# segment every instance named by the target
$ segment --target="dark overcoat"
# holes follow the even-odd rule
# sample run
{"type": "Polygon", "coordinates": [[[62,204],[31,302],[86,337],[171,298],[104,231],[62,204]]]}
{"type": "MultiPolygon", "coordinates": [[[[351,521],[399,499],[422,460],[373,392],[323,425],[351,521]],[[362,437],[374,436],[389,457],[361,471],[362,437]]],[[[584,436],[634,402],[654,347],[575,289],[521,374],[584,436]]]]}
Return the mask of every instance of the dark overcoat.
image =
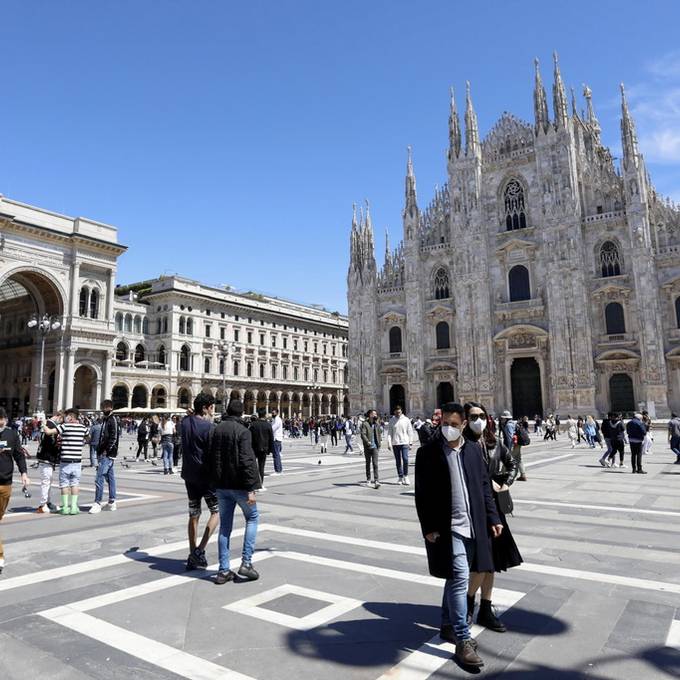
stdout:
{"type": "MultiPolygon", "coordinates": [[[[440,432],[433,439],[417,451],[415,469],[415,498],[417,512],[423,536],[437,531],[441,535],[435,544],[425,540],[430,575],[441,578],[453,578],[452,535],[451,531],[452,511],[452,490],[450,473],[444,450],[445,441],[440,432]]],[[[476,557],[470,569],[477,572],[494,571],[491,543],[491,526],[501,523],[492,494],[487,470],[479,443],[466,440],[460,453],[470,504],[470,510],[476,545],[476,557]]]]}

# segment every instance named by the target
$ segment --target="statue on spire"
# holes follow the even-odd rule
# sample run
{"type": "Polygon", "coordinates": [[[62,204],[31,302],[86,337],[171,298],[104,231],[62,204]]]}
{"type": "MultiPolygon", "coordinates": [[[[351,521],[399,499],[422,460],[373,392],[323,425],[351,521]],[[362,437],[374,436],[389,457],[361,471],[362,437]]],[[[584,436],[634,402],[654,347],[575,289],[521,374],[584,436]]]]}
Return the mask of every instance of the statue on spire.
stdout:
{"type": "Polygon", "coordinates": [[[567,103],[565,90],[560,71],[557,52],[553,52],[554,66],[553,99],[553,104],[556,128],[566,128],[568,120],[567,103]]]}
{"type": "Polygon", "coordinates": [[[472,104],[470,82],[466,81],[466,111],[465,115],[466,135],[466,156],[469,157],[476,155],[480,152],[480,144],[477,117],[472,104]]]}
{"type": "Polygon", "coordinates": [[[460,156],[462,139],[459,117],[456,106],[453,87],[450,88],[450,105],[449,128],[449,151],[448,153],[449,161],[452,161],[460,156]]]}
{"type": "Polygon", "coordinates": [[[547,132],[549,125],[549,119],[546,92],[542,82],[539,66],[539,61],[536,57],[534,61],[535,67],[534,107],[535,117],[535,129],[537,135],[542,129],[544,133],[547,132]]]}
{"type": "Polygon", "coordinates": [[[592,91],[588,86],[584,84],[583,94],[587,104],[587,121],[589,124],[597,141],[600,139],[601,127],[595,114],[592,102],[592,91]]]}

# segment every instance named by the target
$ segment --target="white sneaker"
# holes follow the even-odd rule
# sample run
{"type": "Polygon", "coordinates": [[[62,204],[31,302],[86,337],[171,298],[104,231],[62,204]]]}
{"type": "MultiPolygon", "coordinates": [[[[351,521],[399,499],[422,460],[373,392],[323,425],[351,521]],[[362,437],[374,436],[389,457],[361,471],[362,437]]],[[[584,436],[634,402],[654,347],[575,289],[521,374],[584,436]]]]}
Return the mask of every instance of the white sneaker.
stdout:
{"type": "Polygon", "coordinates": [[[96,502],[94,503],[93,503],[90,509],[88,514],[97,514],[101,512],[102,508],[101,504],[96,502]]]}
{"type": "Polygon", "coordinates": [[[405,476],[403,480],[403,484],[409,487],[410,483],[408,476],[405,476]]]}
{"type": "Polygon", "coordinates": [[[379,481],[377,479],[374,483],[374,488],[376,489],[380,488],[381,485],[379,481]]]}
{"type": "Polygon", "coordinates": [[[403,477],[399,477],[398,483],[399,485],[403,485],[404,484],[404,480],[403,477]]]}
{"type": "Polygon", "coordinates": [[[117,509],[117,505],[116,501],[111,502],[107,503],[106,508],[110,511],[116,511],[117,509]]]}
{"type": "Polygon", "coordinates": [[[265,492],[267,491],[266,487],[262,486],[261,488],[256,491],[260,492],[265,492]]]}
{"type": "Polygon", "coordinates": [[[618,466],[621,468],[627,468],[627,467],[625,463],[622,463],[618,466]]]}

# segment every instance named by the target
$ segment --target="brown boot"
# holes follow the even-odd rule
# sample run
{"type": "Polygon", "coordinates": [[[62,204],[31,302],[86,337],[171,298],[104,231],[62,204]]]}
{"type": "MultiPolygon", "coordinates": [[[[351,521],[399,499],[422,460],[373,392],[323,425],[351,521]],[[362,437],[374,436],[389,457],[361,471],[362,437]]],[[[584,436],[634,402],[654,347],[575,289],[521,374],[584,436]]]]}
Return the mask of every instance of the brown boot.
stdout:
{"type": "Polygon", "coordinates": [[[477,653],[475,646],[470,638],[456,644],[455,657],[458,662],[463,666],[472,667],[483,667],[484,663],[477,653]]]}

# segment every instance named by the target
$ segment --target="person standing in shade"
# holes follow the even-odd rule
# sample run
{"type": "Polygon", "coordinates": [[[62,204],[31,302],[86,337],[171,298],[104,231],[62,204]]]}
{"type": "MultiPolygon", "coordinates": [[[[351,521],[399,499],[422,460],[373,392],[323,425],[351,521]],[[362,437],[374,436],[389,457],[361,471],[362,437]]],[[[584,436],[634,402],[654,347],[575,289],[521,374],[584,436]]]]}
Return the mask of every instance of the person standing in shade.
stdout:
{"type": "MultiPolygon", "coordinates": [[[[14,468],[15,463],[20,473],[23,486],[27,487],[30,483],[27,473],[27,469],[24,451],[21,445],[18,433],[8,426],[8,418],[6,410],[0,406],[0,522],[2,519],[10,502],[14,468]]],[[[0,576],[5,565],[3,544],[0,538],[0,576]]]]}
{"type": "Polygon", "coordinates": [[[258,467],[260,476],[261,484],[260,492],[266,491],[264,484],[265,468],[267,455],[274,453],[274,436],[272,424],[266,419],[266,409],[263,407],[257,410],[258,418],[251,423],[249,428],[251,433],[252,443],[252,447],[258,462],[258,467]]]}
{"type": "Polygon", "coordinates": [[[379,454],[381,443],[381,428],[376,410],[372,409],[366,412],[365,420],[361,423],[360,434],[364,448],[366,471],[366,484],[376,489],[380,488],[379,473],[379,454]],[[373,481],[371,481],[371,465],[373,470],[373,481]]]}
{"type": "Polygon", "coordinates": [[[389,422],[388,434],[390,443],[392,447],[395,459],[399,485],[410,485],[408,474],[409,470],[409,453],[411,448],[414,435],[413,427],[408,417],[404,415],[401,406],[396,406],[392,417],[389,422]]]}
{"type": "Polygon", "coordinates": [[[283,435],[284,435],[283,424],[282,420],[277,409],[275,408],[271,410],[272,419],[271,423],[274,440],[273,461],[274,467],[274,475],[279,475],[283,473],[281,453],[282,453],[283,435]]]}
{"type": "Polygon", "coordinates": [[[240,400],[232,400],[229,404],[226,417],[215,427],[211,441],[208,459],[208,469],[212,486],[216,489],[219,506],[220,524],[218,543],[219,561],[219,570],[215,580],[216,584],[221,585],[234,580],[236,575],[230,568],[230,542],[235,508],[237,504],[243,513],[246,524],[242,554],[242,562],[237,574],[247,580],[257,580],[259,575],[252,565],[252,557],[254,552],[259,518],[255,493],[261,486],[257,460],[253,451],[251,433],[242,423],[243,405],[240,400]]]}
{"type": "Polygon", "coordinates": [[[631,450],[631,459],[632,473],[647,474],[642,468],[642,447],[647,431],[642,419],[642,414],[636,412],[633,417],[626,425],[626,432],[631,450]]]}
{"type": "Polygon", "coordinates": [[[491,540],[502,535],[503,527],[494,502],[481,446],[478,442],[465,440],[462,434],[467,425],[462,405],[452,402],[443,405],[440,431],[424,446],[419,449],[416,458],[415,483],[415,503],[427,553],[429,572],[434,577],[446,579],[443,596],[440,638],[455,644],[455,657],[462,666],[479,668],[485,664],[477,653],[477,644],[471,637],[468,621],[467,598],[470,572],[482,573],[494,571],[491,540]]]}
{"type": "Polygon", "coordinates": [[[135,459],[135,462],[139,460],[141,454],[143,453],[145,462],[148,460],[148,446],[150,434],[146,418],[143,418],[139,426],[137,432],[137,439],[138,447],[135,459]]]}
{"type": "Polygon", "coordinates": [[[676,456],[675,464],[680,464],[680,419],[676,413],[671,413],[671,419],[668,424],[668,436],[669,446],[671,450],[676,456]]]}
{"type": "Polygon", "coordinates": [[[89,449],[90,467],[93,468],[97,466],[97,449],[102,429],[101,419],[95,419],[90,428],[89,435],[89,449]]]}
{"type": "Polygon", "coordinates": [[[61,494],[61,505],[60,514],[65,515],[75,515],[80,513],[78,504],[79,488],[82,470],[82,451],[88,431],[87,427],[79,422],[79,411],[73,407],[64,411],[64,422],[51,429],[46,423],[43,427],[43,432],[48,435],[60,435],[61,441],[61,448],[59,472],[59,483],[61,494]]]}
{"type": "Polygon", "coordinates": [[[188,500],[189,519],[188,524],[188,538],[190,550],[186,565],[187,570],[198,569],[206,569],[208,565],[205,552],[209,540],[216,528],[219,520],[219,510],[217,496],[211,484],[205,463],[210,445],[213,425],[215,398],[211,395],[201,391],[193,401],[193,414],[185,417],[182,422],[181,433],[183,450],[181,476],[185,483],[188,500]],[[197,543],[202,500],[204,500],[210,513],[201,541],[197,543]]]}
{"type": "Polygon", "coordinates": [[[116,496],[116,484],[114,466],[118,451],[120,432],[120,426],[113,412],[113,402],[105,399],[100,406],[103,412],[102,428],[97,451],[98,457],[97,471],[95,479],[95,500],[88,514],[98,514],[102,509],[102,504],[104,489],[104,480],[107,483],[109,498],[106,508],[111,511],[117,511],[116,496]]]}

